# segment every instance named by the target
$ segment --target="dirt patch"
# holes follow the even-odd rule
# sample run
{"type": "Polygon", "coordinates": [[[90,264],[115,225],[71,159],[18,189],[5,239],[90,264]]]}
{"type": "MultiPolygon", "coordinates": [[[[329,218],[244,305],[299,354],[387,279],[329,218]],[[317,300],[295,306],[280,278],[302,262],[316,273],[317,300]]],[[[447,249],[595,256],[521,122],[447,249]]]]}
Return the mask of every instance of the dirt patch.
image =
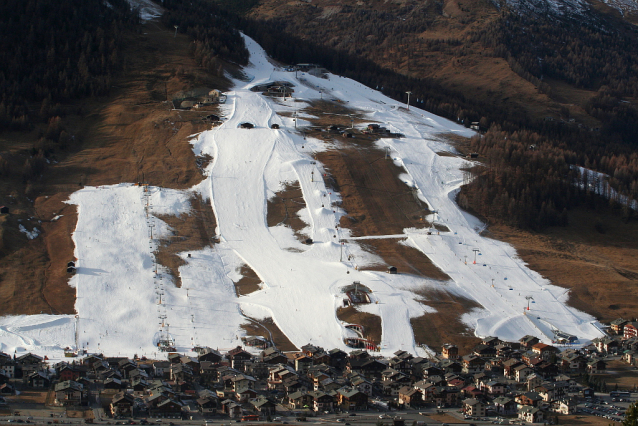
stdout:
{"type": "Polygon", "coordinates": [[[633,366],[619,360],[614,360],[612,361],[608,361],[607,366],[606,373],[595,375],[599,379],[604,380],[607,385],[608,389],[615,389],[616,384],[619,390],[625,390],[634,391],[638,385],[638,370],[633,366]]]}
{"type": "Polygon", "coordinates": [[[267,224],[269,227],[283,225],[290,227],[294,232],[294,234],[299,241],[304,241],[309,237],[301,232],[307,225],[300,217],[298,212],[307,206],[306,205],[299,182],[288,182],[283,189],[277,192],[274,197],[270,198],[267,203],[267,224]]]}
{"type": "Polygon", "coordinates": [[[178,216],[168,215],[158,215],[157,217],[169,225],[172,230],[172,235],[160,239],[158,249],[154,253],[157,262],[166,267],[173,278],[176,286],[181,288],[181,279],[179,273],[179,267],[187,263],[177,254],[193,250],[198,250],[213,244],[216,226],[216,220],[211,206],[202,199],[200,195],[196,195],[190,198],[191,209],[190,213],[178,216]]]}
{"type": "Polygon", "coordinates": [[[445,413],[441,414],[428,414],[427,418],[443,423],[452,424],[467,424],[468,422],[461,420],[457,419],[457,418],[445,413]]]}
{"type": "Polygon", "coordinates": [[[411,322],[415,337],[415,341],[419,344],[424,344],[436,351],[440,351],[441,346],[445,343],[451,343],[459,346],[459,353],[468,353],[475,345],[479,343],[480,339],[474,336],[473,331],[460,321],[461,315],[482,306],[469,299],[455,295],[444,290],[425,289],[416,292],[426,299],[421,303],[436,309],[436,313],[430,313],[411,319],[411,322]]]}
{"type": "Polygon", "coordinates": [[[368,120],[364,120],[364,112],[350,108],[345,104],[341,102],[326,100],[309,101],[309,106],[303,111],[318,118],[310,120],[314,126],[328,127],[334,125],[344,128],[349,128],[354,124],[355,127],[362,122],[371,123],[372,121],[368,120]]]}
{"type": "Polygon", "coordinates": [[[358,311],[353,305],[346,308],[339,308],[337,311],[337,316],[339,320],[352,324],[358,324],[364,326],[363,335],[364,337],[377,345],[381,343],[382,335],[382,330],[381,317],[373,314],[358,311]]]}
{"type": "Polygon", "coordinates": [[[94,413],[92,409],[87,409],[85,410],[67,410],[66,412],[66,416],[70,418],[77,418],[94,419],[94,413]]]}
{"type": "Polygon", "coordinates": [[[71,275],[67,273],[67,263],[76,260],[73,254],[75,246],[72,237],[77,220],[77,207],[64,202],[70,194],[64,193],[59,193],[43,200],[41,196],[36,202],[36,209],[42,221],[43,235],[46,235],[45,241],[49,260],[43,291],[44,297],[54,312],[74,313],[74,307],[72,303],[75,295],[75,290],[67,285],[71,275]]]}
{"type": "Polygon", "coordinates": [[[389,265],[397,267],[398,272],[418,275],[426,278],[438,280],[448,280],[449,276],[443,272],[437,267],[420,251],[412,247],[397,242],[400,240],[382,239],[371,239],[369,240],[360,240],[366,250],[378,255],[388,264],[386,265],[372,265],[361,268],[361,270],[386,271],[389,265]]]}
{"type": "Polygon", "coordinates": [[[597,212],[579,208],[569,212],[569,226],[565,228],[551,228],[542,233],[527,232],[499,225],[489,227],[488,236],[512,244],[517,250],[520,258],[526,262],[532,270],[536,271],[556,285],[570,289],[568,304],[592,315],[605,323],[620,317],[633,318],[638,310],[638,265],[638,221],[632,221],[625,223],[609,212],[597,212]],[[596,232],[596,223],[605,223],[605,233],[596,232]]]}
{"type": "MultiPolygon", "coordinates": [[[[70,311],[61,311],[55,310],[45,297],[44,290],[46,279],[45,272],[49,264],[49,260],[45,240],[41,237],[27,241],[25,234],[20,234],[25,241],[21,241],[21,247],[3,258],[0,264],[0,296],[4,302],[0,305],[0,311],[2,315],[32,314],[47,313],[73,313],[72,306],[70,311]]],[[[19,228],[16,223],[15,229],[19,228]]]]}
{"type": "Polygon", "coordinates": [[[447,226],[440,224],[435,223],[431,223],[431,225],[429,225],[437,231],[442,232],[450,232],[450,230],[447,226]]]}
{"type": "Polygon", "coordinates": [[[47,398],[48,393],[45,389],[45,391],[33,389],[20,389],[20,395],[14,395],[10,397],[12,406],[15,408],[13,409],[27,408],[25,407],[20,407],[21,404],[35,404],[39,405],[44,404],[47,398]]]}
{"type": "Polygon", "coordinates": [[[586,426],[611,426],[620,425],[622,424],[605,419],[601,417],[593,416],[573,415],[569,416],[552,413],[552,415],[558,417],[558,424],[563,425],[586,426]]]}
{"type": "Polygon", "coordinates": [[[384,160],[384,152],[374,148],[349,145],[337,151],[317,153],[317,159],[325,165],[328,172],[327,183],[332,185],[334,190],[340,192],[342,199],[342,206],[349,216],[341,218],[341,225],[352,230],[354,236],[387,235],[402,233],[405,227],[423,227],[422,217],[428,213],[427,206],[416,198],[411,189],[398,179],[399,174],[406,173],[404,169],[395,165],[392,161],[384,160]]]}
{"type": "Polygon", "coordinates": [[[247,265],[243,265],[238,272],[242,275],[241,279],[234,283],[237,296],[244,296],[259,290],[260,288],[261,280],[254,271],[254,270],[247,265]]]}
{"type": "MultiPolygon", "coordinates": [[[[470,144],[471,138],[466,137],[459,134],[453,133],[444,133],[437,136],[443,141],[451,145],[455,148],[457,152],[447,151],[437,152],[438,155],[443,156],[451,156],[465,158],[472,152],[470,144]]],[[[480,161],[477,157],[471,161],[480,161]]]]}
{"type": "Polygon", "coordinates": [[[299,350],[287,337],[279,328],[270,317],[261,320],[257,320],[247,317],[251,322],[241,325],[241,328],[245,330],[249,335],[260,336],[273,341],[277,349],[288,352],[295,352],[299,350]]]}
{"type": "Polygon", "coordinates": [[[2,235],[3,242],[7,247],[0,262],[0,296],[4,302],[0,305],[0,315],[49,313],[47,314],[75,314],[74,307],[75,290],[67,285],[70,276],[66,271],[68,262],[74,260],[74,244],[71,237],[77,220],[76,207],[65,203],[70,194],[65,191],[49,196],[40,196],[34,201],[33,216],[29,217],[24,212],[18,211],[2,217],[4,231],[2,235]],[[29,230],[36,228],[41,231],[40,235],[31,241],[17,229],[21,224],[29,230]]]}

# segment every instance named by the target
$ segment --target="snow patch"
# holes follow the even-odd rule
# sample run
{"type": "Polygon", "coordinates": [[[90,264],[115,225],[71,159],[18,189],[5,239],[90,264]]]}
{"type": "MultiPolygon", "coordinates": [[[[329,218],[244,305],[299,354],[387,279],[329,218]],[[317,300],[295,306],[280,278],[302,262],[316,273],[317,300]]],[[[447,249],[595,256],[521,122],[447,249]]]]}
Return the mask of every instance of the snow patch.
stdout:
{"type": "Polygon", "coordinates": [[[155,19],[161,17],[164,11],[162,7],[150,0],[127,0],[132,8],[137,8],[140,13],[140,17],[142,21],[147,21],[155,19]]]}
{"type": "Polygon", "coordinates": [[[40,233],[40,232],[35,226],[32,231],[28,231],[22,224],[19,224],[19,230],[26,235],[29,240],[35,239],[40,233]]]}

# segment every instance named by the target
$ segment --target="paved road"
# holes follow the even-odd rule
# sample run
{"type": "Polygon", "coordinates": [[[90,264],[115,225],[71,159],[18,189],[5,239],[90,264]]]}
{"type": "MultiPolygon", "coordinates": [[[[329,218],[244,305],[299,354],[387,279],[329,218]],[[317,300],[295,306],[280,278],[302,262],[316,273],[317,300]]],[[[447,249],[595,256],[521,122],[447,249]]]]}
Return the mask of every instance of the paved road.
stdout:
{"type": "MultiPolygon", "coordinates": [[[[391,425],[393,417],[397,416],[403,418],[408,426],[415,421],[434,426],[443,424],[438,421],[432,420],[416,411],[402,411],[381,413],[376,412],[358,412],[351,415],[347,413],[322,415],[317,417],[308,417],[305,423],[297,423],[294,416],[272,416],[281,418],[277,421],[269,422],[272,424],[282,424],[286,422],[290,424],[330,424],[334,425],[347,424],[360,426],[377,425],[380,419],[386,425],[391,425]]],[[[83,419],[78,419],[62,417],[58,414],[54,417],[46,416],[30,416],[28,412],[20,416],[9,416],[2,419],[0,423],[8,422],[16,422],[36,424],[41,425],[48,424],[71,425],[84,424],[83,419]]],[[[149,419],[149,423],[164,425],[172,424],[177,425],[230,425],[238,421],[225,418],[211,419],[206,422],[202,420],[149,419]]],[[[128,422],[128,420],[117,420],[109,419],[97,420],[93,424],[112,424],[128,422]]],[[[264,424],[269,423],[264,421],[248,422],[252,424],[264,424]]],[[[468,425],[464,422],[447,424],[451,425],[468,425]]],[[[434,414],[436,410],[427,410],[429,414],[434,414]]],[[[140,418],[135,418],[134,423],[139,424],[140,418]]],[[[476,422],[479,424],[484,422],[476,422]]]]}

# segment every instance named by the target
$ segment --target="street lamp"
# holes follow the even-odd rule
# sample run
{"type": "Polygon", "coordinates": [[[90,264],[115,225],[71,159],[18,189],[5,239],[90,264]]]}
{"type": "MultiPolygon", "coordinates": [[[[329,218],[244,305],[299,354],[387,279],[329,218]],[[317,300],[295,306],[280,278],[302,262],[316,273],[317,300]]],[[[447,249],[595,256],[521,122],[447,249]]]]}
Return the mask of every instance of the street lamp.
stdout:
{"type": "Polygon", "coordinates": [[[174,25],[175,30],[174,37],[175,39],[176,37],[177,32],[178,28],[178,25],[174,25]]]}
{"type": "Polygon", "coordinates": [[[410,106],[409,102],[410,98],[410,94],[413,92],[409,91],[406,91],[408,92],[404,92],[408,95],[407,102],[407,110],[409,110],[409,106],[410,106]]]}

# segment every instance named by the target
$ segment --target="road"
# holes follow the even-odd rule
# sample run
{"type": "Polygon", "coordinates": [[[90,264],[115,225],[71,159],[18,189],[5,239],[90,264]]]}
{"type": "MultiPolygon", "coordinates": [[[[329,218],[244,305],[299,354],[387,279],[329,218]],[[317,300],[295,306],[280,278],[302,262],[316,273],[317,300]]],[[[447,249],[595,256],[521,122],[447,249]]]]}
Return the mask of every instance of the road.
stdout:
{"type": "MultiPolygon", "coordinates": [[[[406,425],[412,425],[415,421],[425,425],[468,425],[468,423],[459,419],[459,423],[444,423],[431,419],[415,410],[401,410],[403,411],[381,412],[373,411],[322,415],[317,417],[308,417],[306,421],[299,424],[317,425],[328,424],[334,425],[345,424],[362,426],[373,425],[378,426],[380,421],[385,425],[392,425],[392,418],[399,417],[404,419],[406,425]]],[[[83,419],[68,418],[57,415],[55,417],[34,415],[36,410],[31,413],[25,412],[20,416],[7,416],[0,423],[6,422],[11,423],[27,423],[41,425],[47,424],[70,425],[84,424],[83,419]]],[[[205,420],[193,420],[159,419],[147,418],[148,424],[173,425],[229,425],[239,421],[222,417],[205,420]]],[[[274,415],[277,421],[268,422],[262,421],[240,422],[246,424],[297,424],[295,416],[274,415]]],[[[95,420],[93,424],[113,425],[118,424],[129,424],[129,419],[122,420],[107,419],[103,420],[95,420]]],[[[442,410],[447,414],[453,414],[460,418],[457,407],[456,409],[442,410]]],[[[435,408],[422,411],[426,414],[437,414],[435,408]]],[[[140,424],[140,420],[145,417],[138,417],[133,419],[136,424],[140,424]]],[[[491,422],[476,421],[475,424],[491,424],[491,422]]]]}

